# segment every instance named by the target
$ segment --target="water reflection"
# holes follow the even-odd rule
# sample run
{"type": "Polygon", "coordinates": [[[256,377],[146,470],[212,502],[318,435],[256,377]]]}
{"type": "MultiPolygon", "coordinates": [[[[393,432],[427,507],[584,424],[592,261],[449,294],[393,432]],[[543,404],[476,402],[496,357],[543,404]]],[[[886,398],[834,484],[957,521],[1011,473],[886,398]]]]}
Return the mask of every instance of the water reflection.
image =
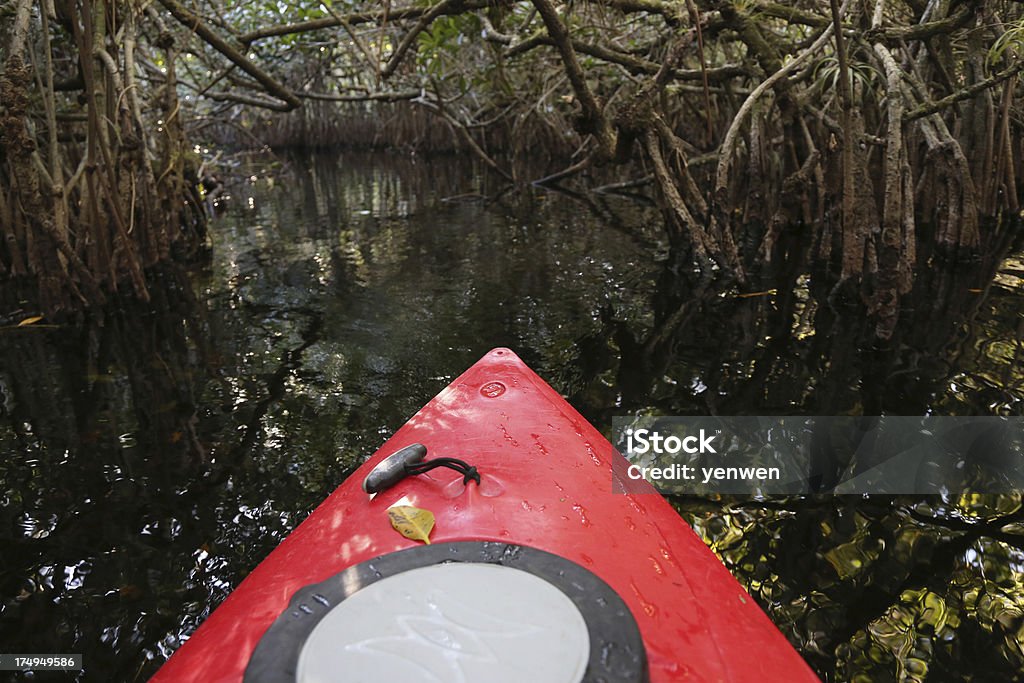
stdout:
{"type": "MultiPolygon", "coordinates": [[[[513,194],[477,169],[454,162],[322,156],[256,164],[224,196],[210,266],[188,277],[168,272],[149,306],[124,302],[76,327],[0,332],[0,553],[0,640],[8,651],[83,652],[87,667],[83,680],[143,680],[295,524],[422,404],[492,346],[511,346],[601,429],[610,427],[610,415],[636,411],[698,414],[1021,413],[1022,270],[1005,236],[988,244],[985,259],[969,268],[923,270],[894,339],[884,347],[870,339],[870,325],[832,294],[828,273],[790,257],[802,239],[798,231],[783,239],[773,267],[748,291],[708,288],[663,243],[657,214],[648,204],[620,197],[535,191],[513,194]]],[[[938,500],[806,498],[767,501],[681,500],[676,503],[822,675],[831,680],[961,679],[970,672],[1012,681],[1024,665],[1023,521],[1019,497],[938,500]]]]}

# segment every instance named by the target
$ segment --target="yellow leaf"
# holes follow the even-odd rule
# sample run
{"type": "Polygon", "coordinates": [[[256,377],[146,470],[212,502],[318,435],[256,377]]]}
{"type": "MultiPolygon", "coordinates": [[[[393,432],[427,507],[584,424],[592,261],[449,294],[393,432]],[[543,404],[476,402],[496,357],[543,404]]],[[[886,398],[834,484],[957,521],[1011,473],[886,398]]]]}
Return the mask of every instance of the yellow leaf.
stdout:
{"type": "Polygon", "coordinates": [[[392,525],[398,532],[412,540],[422,541],[426,544],[430,544],[429,536],[434,526],[435,520],[433,513],[428,510],[409,506],[396,506],[388,509],[388,515],[392,525]]]}
{"type": "Polygon", "coordinates": [[[30,325],[35,323],[43,319],[43,316],[34,316],[26,318],[17,324],[18,327],[30,325]]]}

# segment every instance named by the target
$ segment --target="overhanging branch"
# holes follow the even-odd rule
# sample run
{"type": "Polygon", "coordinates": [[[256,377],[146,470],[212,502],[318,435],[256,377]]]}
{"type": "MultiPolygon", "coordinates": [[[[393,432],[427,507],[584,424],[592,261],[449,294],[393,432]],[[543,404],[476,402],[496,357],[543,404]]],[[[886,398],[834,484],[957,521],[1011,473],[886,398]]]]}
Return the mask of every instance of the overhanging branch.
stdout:
{"type": "Polygon", "coordinates": [[[301,106],[302,102],[295,94],[251,61],[247,57],[203,23],[199,17],[174,0],[158,0],[172,15],[176,20],[245,72],[251,76],[264,87],[268,94],[282,101],[278,104],[260,104],[276,110],[287,112],[301,106]]]}

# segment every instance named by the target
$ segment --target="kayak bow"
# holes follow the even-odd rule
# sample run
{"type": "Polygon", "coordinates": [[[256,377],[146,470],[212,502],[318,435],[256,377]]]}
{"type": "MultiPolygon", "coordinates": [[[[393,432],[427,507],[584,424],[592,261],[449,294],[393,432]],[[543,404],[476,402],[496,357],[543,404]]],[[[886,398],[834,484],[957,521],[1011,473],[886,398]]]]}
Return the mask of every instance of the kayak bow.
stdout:
{"type": "Polygon", "coordinates": [[[152,679],[160,683],[183,681],[390,680],[486,681],[738,681],[817,681],[817,677],[718,559],[659,494],[622,493],[625,462],[606,439],[509,349],[493,349],[428,403],[261,562],[152,679]],[[389,456],[416,443],[426,447],[404,451],[419,474],[401,477],[371,496],[361,488],[371,471],[389,456]],[[397,533],[387,512],[397,505],[429,510],[436,520],[426,545],[397,533]],[[480,475],[479,484],[459,466],[422,466],[440,457],[458,458],[480,475]],[[403,657],[413,639],[429,656],[403,657]]]}

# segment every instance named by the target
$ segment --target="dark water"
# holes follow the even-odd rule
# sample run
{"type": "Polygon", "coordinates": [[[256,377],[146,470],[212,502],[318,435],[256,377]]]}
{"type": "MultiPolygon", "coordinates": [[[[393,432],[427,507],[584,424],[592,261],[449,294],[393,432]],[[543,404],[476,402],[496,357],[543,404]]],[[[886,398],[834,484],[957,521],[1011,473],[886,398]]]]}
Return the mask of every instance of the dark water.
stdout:
{"type": "MultiPolygon", "coordinates": [[[[894,340],[884,345],[870,340],[870,325],[830,295],[829,276],[786,254],[804,237],[794,229],[768,272],[747,292],[709,288],[670,255],[653,208],[631,199],[597,194],[511,193],[466,163],[322,156],[304,160],[261,159],[246,167],[253,179],[235,184],[213,229],[213,261],[198,273],[160,273],[150,304],[122,302],[79,326],[3,328],[0,336],[0,652],[83,652],[86,668],[79,680],[144,680],[289,530],[406,419],[492,346],[510,346],[604,431],[612,415],[638,411],[705,414],[1023,414],[1024,410],[1024,261],[1001,232],[972,265],[950,270],[928,253],[894,340]]],[[[763,501],[681,499],[677,505],[823,677],[829,680],[1024,680],[1024,507],[1016,495],[909,499],[792,498],[763,501]]],[[[3,312],[15,324],[29,313],[3,312]]]]}

